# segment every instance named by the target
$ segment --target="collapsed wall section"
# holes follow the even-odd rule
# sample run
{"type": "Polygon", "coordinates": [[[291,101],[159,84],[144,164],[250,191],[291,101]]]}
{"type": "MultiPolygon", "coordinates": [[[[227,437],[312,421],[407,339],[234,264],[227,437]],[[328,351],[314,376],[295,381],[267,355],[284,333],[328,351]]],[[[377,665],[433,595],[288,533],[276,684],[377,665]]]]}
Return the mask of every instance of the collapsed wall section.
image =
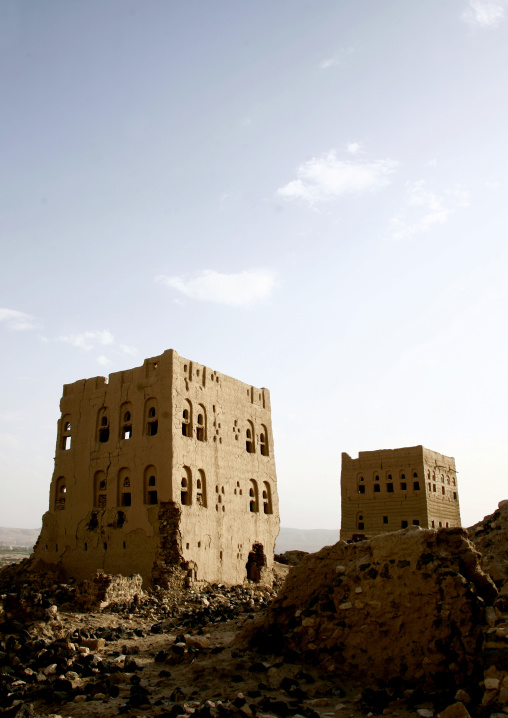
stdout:
{"type": "Polygon", "coordinates": [[[405,686],[426,688],[467,687],[479,666],[477,658],[481,644],[485,602],[492,602],[498,593],[493,583],[480,567],[479,557],[463,529],[426,530],[412,526],[402,531],[377,536],[371,540],[348,544],[342,541],[317,553],[305,556],[302,562],[291,570],[284,586],[261,624],[245,629],[241,642],[271,654],[295,657],[309,664],[322,666],[328,673],[360,680],[363,684],[372,680],[386,685],[393,681],[405,686]]]}

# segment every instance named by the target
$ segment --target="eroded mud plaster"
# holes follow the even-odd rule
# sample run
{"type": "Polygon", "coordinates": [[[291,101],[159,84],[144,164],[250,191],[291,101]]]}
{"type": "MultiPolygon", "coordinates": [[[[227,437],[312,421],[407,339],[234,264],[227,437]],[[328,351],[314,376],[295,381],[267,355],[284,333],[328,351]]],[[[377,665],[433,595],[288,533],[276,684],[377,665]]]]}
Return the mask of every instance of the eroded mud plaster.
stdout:
{"type": "Polygon", "coordinates": [[[64,385],[48,511],[43,518],[43,528],[35,549],[36,558],[61,566],[68,575],[83,580],[100,569],[108,573],[141,574],[145,585],[168,583],[175,571],[189,579],[241,583],[247,578],[269,583],[279,519],[269,390],[258,389],[183,358],[172,349],[145,361],[142,367],[64,385]]]}

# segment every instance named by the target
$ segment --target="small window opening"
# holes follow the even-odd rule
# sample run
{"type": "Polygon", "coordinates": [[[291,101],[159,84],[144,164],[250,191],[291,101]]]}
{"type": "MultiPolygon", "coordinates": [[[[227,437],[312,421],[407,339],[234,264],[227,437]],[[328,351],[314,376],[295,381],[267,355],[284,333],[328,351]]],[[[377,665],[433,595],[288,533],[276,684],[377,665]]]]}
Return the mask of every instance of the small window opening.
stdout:
{"type": "Polygon", "coordinates": [[[383,516],[383,524],[388,524],[388,516],[383,516]]]}
{"type": "Polygon", "coordinates": [[[390,481],[392,480],[392,476],[390,473],[388,476],[388,480],[390,481]]]}
{"type": "Polygon", "coordinates": [[[358,525],[358,529],[360,530],[364,530],[364,524],[363,522],[359,522],[358,525]]]}
{"type": "Polygon", "coordinates": [[[401,523],[401,528],[403,528],[403,529],[408,527],[408,521],[406,520],[402,520],[401,523]]]}
{"type": "Polygon", "coordinates": [[[380,480],[379,475],[376,475],[375,477],[375,481],[379,481],[380,480]]]}
{"type": "Polygon", "coordinates": [[[420,482],[418,481],[414,481],[413,484],[413,488],[415,491],[419,491],[420,489],[420,482]]]}
{"type": "Polygon", "coordinates": [[[413,519],[413,522],[412,522],[414,526],[420,526],[420,521],[417,519],[413,519]]]}
{"type": "Polygon", "coordinates": [[[442,495],[445,495],[445,488],[443,485],[442,490],[442,495]]]}
{"type": "Polygon", "coordinates": [[[375,484],[374,487],[374,492],[376,493],[380,492],[380,486],[379,484],[375,484]]]}
{"type": "Polygon", "coordinates": [[[436,521],[432,520],[431,525],[432,528],[435,528],[435,522],[436,521]]]}
{"type": "Polygon", "coordinates": [[[189,490],[188,481],[186,477],[183,477],[181,481],[181,505],[191,505],[191,498],[189,490]]]}
{"type": "Polygon", "coordinates": [[[433,491],[435,494],[436,490],[436,484],[433,484],[433,491]]]}
{"type": "Polygon", "coordinates": [[[196,432],[196,439],[199,441],[205,441],[205,435],[204,416],[201,412],[197,417],[196,432]]]}
{"type": "Polygon", "coordinates": [[[442,523],[440,520],[439,524],[439,528],[442,528],[442,523]]]}
{"type": "Polygon", "coordinates": [[[268,454],[266,443],[265,435],[264,433],[260,433],[259,440],[260,447],[260,451],[261,455],[265,456],[269,455],[268,454]]]}
{"type": "Polygon", "coordinates": [[[183,410],[182,425],[182,435],[187,437],[190,436],[190,419],[189,412],[188,408],[183,410]]]}
{"type": "Polygon", "coordinates": [[[246,429],[246,449],[247,453],[253,453],[253,448],[252,450],[253,445],[252,438],[252,434],[250,429],[246,429]]]}
{"type": "Polygon", "coordinates": [[[105,542],[104,541],[103,546],[104,550],[107,550],[107,543],[105,542]]]}
{"type": "Polygon", "coordinates": [[[401,480],[405,480],[405,478],[406,478],[404,473],[402,473],[401,476],[401,480]]]}
{"type": "Polygon", "coordinates": [[[131,506],[131,493],[129,492],[123,492],[121,498],[121,504],[123,507],[127,507],[131,506]]]}
{"type": "Polygon", "coordinates": [[[413,478],[416,478],[414,479],[418,478],[418,476],[417,472],[414,472],[413,474],[413,478]]]}
{"type": "Polygon", "coordinates": [[[84,551],[87,551],[87,544],[85,541],[84,546],[84,551]]]}
{"type": "Polygon", "coordinates": [[[158,495],[157,490],[150,490],[152,491],[148,491],[148,504],[152,505],[156,505],[158,502],[158,495]]]}
{"type": "Polygon", "coordinates": [[[393,493],[394,491],[394,487],[393,483],[390,483],[386,485],[386,489],[388,493],[393,493]]]}
{"type": "Polygon", "coordinates": [[[158,431],[158,421],[156,417],[156,411],[155,407],[150,407],[148,412],[147,433],[148,436],[155,436],[158,431]]]}
{"type": "Polygon", "coordinates": [[[126,543],[127,542],[123,541],[123,548],[125,551],[126,547],[126,543]]]}
{"type": "Polygon", "coordinates": [[[360,482],[364,482],[364,478],[362,475],[360,478],[360,482]]]}
{"type": "Polygon", "coordinates": [[[400,487],[402,491],[408,490],[407,489],[407,483],[405,482],[401,482],[400,487]]]}
{"type": "Polygon", "coordinates": [[[127,440],[132,437],[132,433],[131,414],[129,410],[124,413],[121,435],[121,439],[127,440]]]}
{"type": "Polygon", "coordinates": [[[457,493],[455,492],[453,492],[453,499],[456,500],[457,498],[457,493]]]}
{"type": "Polygon", "coordinates": [[[358,493],[361,494],[365,494],[365,485],[359,485],[358,488],[358,493]]]}
{"type": "Polygon", "coordinates": [[[449,528],[449,524],[450,523],[446,522],[446,528],[449,528]]]}

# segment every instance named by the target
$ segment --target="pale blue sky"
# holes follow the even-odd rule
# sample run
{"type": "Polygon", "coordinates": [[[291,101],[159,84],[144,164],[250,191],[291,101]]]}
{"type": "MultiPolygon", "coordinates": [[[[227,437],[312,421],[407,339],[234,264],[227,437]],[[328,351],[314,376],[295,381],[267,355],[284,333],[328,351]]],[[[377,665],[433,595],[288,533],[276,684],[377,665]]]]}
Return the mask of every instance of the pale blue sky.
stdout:
{"type": "Polygon", "coordinates": [[[0,364],[3,379],[0,389],[0,526],[36,527],[47,507],[62,383],[132,367],[168,348],[219,371],[271,390],[282,525],[305,528],[338,528],[340,521],[340,453],[421,444],[456,458],[463,521],[467,526],[494,510],[505,495],[508,460],[507,365],[508,104],[505,77],[508,64],[508,2],[504,0],[349,1],[260,0],[70,1],[4,2],[0,4],[1,175],[0,364]]]}

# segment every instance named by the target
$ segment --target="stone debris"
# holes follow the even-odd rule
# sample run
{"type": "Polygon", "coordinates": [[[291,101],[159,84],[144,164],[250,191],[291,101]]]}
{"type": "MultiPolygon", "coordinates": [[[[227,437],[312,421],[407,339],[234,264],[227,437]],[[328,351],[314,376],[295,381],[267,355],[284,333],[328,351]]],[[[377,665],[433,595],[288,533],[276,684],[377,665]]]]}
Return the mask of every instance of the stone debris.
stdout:
{"type": "Polygon", "coordinates": [[[0,574],[0,584],[5,592],[0,596],[0,715],[33,718],[47,714],[67,716],[112,715],[214,718],[264,718],[299,716],[306,718],[354,718],[377,715],[412,718],[508,718],[508,591],[500,569],[506,560],[499,541],[508,523],[508,511],[504,506],[471,530],[491,550],[487,557],[480,557],[462,529],[436,531],[411,529],[353,544],[340,543],[308,556],[290,570],[281,592],[250,583],[243,586],[193,584],[186,589],[176,582],[170,590],[142,591],[138,577],[124,578],[100,574],[86,586],[59,582],[57,576],[40,571],[0,574]],[[495,582],[482,569],[494,566],[495,582]]]}
{"type": "Polygon", "coordinates": [[[260,625],[244,629],[244,641],[249,645],[289,656],[300,656],[305,662],[321,665],[326,671],[364,681],[399,681],[409,687],[421,686],[431,689],[442,688],[444,682],[455,689],[467,687],[478,671],[477,657],[482,641],[486,602],[493,603],[498,593],[492,581],[481,569],[478,555],[463,529],[436,531],[413,527],[395,533],[378,536],[370,540],[349,544],[342,542],[306,557],[299,566],[292,569],[284,587],[260,625]]]}

